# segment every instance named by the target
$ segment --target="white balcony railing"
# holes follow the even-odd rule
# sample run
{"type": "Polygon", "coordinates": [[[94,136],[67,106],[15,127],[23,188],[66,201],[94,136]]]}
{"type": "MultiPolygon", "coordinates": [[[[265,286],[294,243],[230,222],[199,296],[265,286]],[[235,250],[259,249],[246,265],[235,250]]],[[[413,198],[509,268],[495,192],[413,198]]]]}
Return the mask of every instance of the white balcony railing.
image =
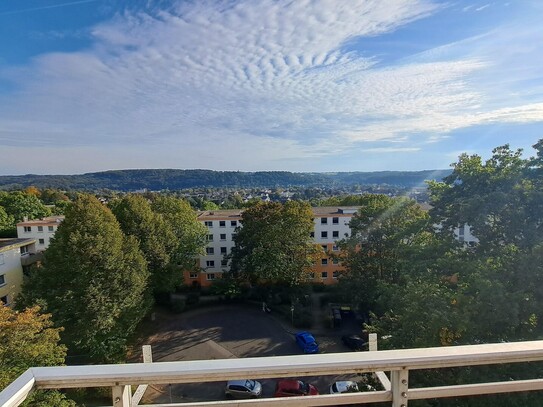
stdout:
{"type": "MultiPolygon", "coordinates": [[[[113,407],[131,407],[131,385],[208,382],[250,378],[256,379],[311,376],[371,372],[390,372],[390,387],[386,386],[384,391],[303,397],[295,397],[287,399],[269,399],[153,405],[162,407],[171,406],[244,406],[248,405],[269,406],[282,405],[297,406],[318,406],[378,402],[391,402],[393,407],[406,407],[409,400],[537,390],[543,390],[543,379],[469,384],[423,388],[409,388],[409,371],[413,370],[538,361],[543,360],[543,341],[400,350],[254,358],[112,365],[101,365],[31,368],[0,393],[0,407],[17,407],[33,389],[79,388],[86,387],[111,387],[113,407]]],[[[383,373],[380,377],[386,381],[383,373]]]]}

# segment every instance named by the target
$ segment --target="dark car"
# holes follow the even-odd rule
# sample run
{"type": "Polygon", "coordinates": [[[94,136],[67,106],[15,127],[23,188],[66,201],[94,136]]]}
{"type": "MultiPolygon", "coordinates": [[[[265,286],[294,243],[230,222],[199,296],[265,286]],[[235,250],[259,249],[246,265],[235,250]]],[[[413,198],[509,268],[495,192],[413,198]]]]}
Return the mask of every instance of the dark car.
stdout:
{"type": "Polygon", "coordinates": [[[368,343],[364,338],[358,335],[354,334],[350,335],[345,335],[341,338],[344,344],[344,345],[353,350],[357,351],[361,351],[367,349],[368,343]]]}
{"type": "Polygon", "coordinates": [[[312,385],[305,382],[301,380],[289,380],[286,379],[277,381],[274,397],[292,397],[299,396],[318,395],[319,393],[317,389],[312,385]]]}
{"type": "Polygon", "coordinates": [[[302,349],[304,353],[311,354],[318,353],[319,349],[318,345],[315,340],[315,339],[311,333],[303,331],[296,334],[295,338],[298,345],[302,349]]]}

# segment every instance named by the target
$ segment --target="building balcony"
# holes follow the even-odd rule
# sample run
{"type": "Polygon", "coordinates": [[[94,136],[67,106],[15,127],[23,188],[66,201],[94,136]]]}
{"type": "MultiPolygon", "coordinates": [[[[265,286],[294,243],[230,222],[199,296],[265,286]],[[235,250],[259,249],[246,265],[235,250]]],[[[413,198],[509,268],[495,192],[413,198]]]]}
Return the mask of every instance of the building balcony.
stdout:
{"type": "Polygon", "coordinates": [[[387,402],[394,407],[407,407],[409,400],[442,398],[539,390],[543,390],[543,379],[524,380],[419,388],[409,387],[409,372],[416,370],[509,363],[523,363],[543,360],[543,341],[525,342],[380,351],[254,358],[131,364],[51,367],[31,368],[0,393],[0,407],[17,407],[33,389],[51,389],[97,387],[112,387],[112,406],[117,407],[134,406],[138,404],[138,394],[145,390],[145,386],[151,384],[193,383],[223,381],[248,378],[257,379],[312,376],[374,372],[384,386],[382,391],[301,397],[231,401],[160,404],[160,406],[263,406],[287,405],[292,406],[322,406],[387,402]],[[132,397],[131,387],[135,385],[140,385],[132,397]]]}

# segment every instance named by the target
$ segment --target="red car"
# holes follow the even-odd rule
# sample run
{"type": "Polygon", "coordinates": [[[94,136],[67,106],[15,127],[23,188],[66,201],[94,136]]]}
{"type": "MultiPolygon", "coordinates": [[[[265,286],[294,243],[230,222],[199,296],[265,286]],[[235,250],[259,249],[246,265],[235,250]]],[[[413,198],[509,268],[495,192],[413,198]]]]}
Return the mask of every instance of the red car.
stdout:
{"type": "Polygon", "coordinates": [[[274,397],[292,397],[297,396],[318,395],[319,393],[317,389],[312,385],[305,382],[301,380],[284,380],[280,380],[277,382],[274,397]]]}

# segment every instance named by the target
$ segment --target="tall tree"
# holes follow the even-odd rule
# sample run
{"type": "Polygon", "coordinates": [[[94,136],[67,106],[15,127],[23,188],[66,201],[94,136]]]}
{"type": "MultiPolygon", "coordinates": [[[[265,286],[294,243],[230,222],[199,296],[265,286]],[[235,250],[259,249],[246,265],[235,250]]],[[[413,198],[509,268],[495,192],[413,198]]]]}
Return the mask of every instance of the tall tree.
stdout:
{"type": "Polygon", "coordinates": [[[233,273],[248,279],[253,282],[264,281],[275,282],[293,286],[308,280],[310,271],[322,252],[322,248],[314,243],[310,235],[314,228],[313,215],[309,204],[297,201],[290,201],[283,205],[278,203],[259,203],[245,210],[242,215],[242,226],[234,238],[235,244],[231,256],[232,262],[231,269],[233,273]]]}
{"type": "Polygon", "coordinates": [[[5,210],[1,205],[0,207],[0,237],[7,237],[11,236],[16,235],[15,223],[13,217],[7,214],[5,210]]]}
{"type": "MultiPolygon", "coordinates": [[[[19,313],[6,306],[0,306],[0,391],[4,388],[29,368],[40,366],[54,366],[63,364],[66,354],[66,347],[59,344],[61,328],[54,328],[51,319],[51,315],[39,313],[39,307],[29,308],[19,313]]],[[[39,405],[43,407],[68,407],[75,406],[74,402],[68,400],[61,394],[55,391],[38,391],[31,394],[23,405],[39,405]]]]}
{"type": "Polygon", "coordinates": [[[31,219],[35,219],[51,215],[51,212],[40,200],[36,195],[28,194],[18,191],[7,193],[8,194],[0,194],[0,206],[4,207],[7,214],[12,216],[15,222],[21,222],[25,216],[31,219]]]}
{"type": "Polygon", "coordinates": [[[112,210],[120,224],[123,231],[126,235],[138,238],[139,246],[145,257],[151,277],[150,285],[155,294],[166,292],[172,292],[176,286],[182,284],[182,270],[176,264],[172,264],[172,258],[176,258],[176,250],[179,246],[179,240],[161,214],[153,212],[147,199],[140,195],[129,194],[111,204],[112,210]]]}
{"type": "Polygon", "coordinates": [[[196,258],[197,256],[205,253],[204,250],[206,244],[207,228],[198,221],[196,213],[187,201],[170,196],[164,196],[160,195],[150,204],[153,211],[161,215],[172,230],[177,240],[178,244],[171,258],[172,262],[187,270],[195,269],[197,265],[196,258]]]}
{"type": "Polygon", "coordinates": [[[51,313],[56,324],[65,328],[62,338],[72,352],[88,354],[94,361],[114,361],[123,359],[127,338],[133,331],[148,309],[149,302],[145,296],[149,276],[145,260],[134,237],[124,235],[112,212],[92,196],[82,195],[67,210],[65,219],[60,225],[45,255],[43,267],[37,270],[23,287],[23,292],[18,301],[19,307],[35,303],[42,304],[47,312],[51,313]]]}

